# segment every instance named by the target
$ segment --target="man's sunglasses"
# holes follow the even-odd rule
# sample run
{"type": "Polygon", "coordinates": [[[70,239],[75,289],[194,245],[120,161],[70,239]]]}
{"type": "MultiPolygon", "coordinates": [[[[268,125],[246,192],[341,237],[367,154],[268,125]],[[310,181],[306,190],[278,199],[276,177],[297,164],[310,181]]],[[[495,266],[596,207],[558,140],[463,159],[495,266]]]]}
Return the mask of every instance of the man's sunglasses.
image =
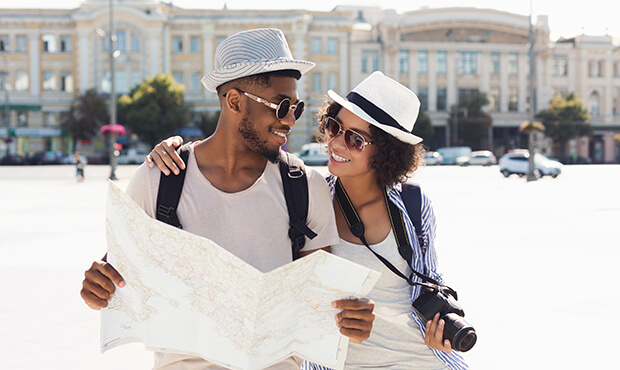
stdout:
{"type": "Polygon", "coordinates": [[[365,139],[361,134],[354,131],[350,129],[343,130],[340,122],[330,116],[325,119],[325,132],[328,140],[331,140],[343,133],[344,133],[344,142],[347,149],[352,153],[358,154],[362,152],[367,145],[372,144],[372,142],[365,139]]]}
{"type": "Polygon", "coordinates": [[[255,101],[263,104],[270,108],[275,110],[276,117],[280,120],[284,119],[288,114],[290,110],[293,110],[293,116],[297,121],[304,111],[305,107],[305,103],[300,100],[296,104],[292,104],[290,98],[285,98],[277,105],[257,96],[243,91],[239,89],[235,89],[242,93],[246,96],[255,101]]]}

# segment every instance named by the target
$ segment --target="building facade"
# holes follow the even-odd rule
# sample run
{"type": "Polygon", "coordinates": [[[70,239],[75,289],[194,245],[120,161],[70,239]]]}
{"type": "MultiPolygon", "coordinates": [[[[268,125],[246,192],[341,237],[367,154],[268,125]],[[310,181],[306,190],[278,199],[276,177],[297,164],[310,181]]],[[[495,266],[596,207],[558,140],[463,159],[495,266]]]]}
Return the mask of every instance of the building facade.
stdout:
{"type": "MultiPolygon", "coordinates": [[[[118,95],[128,92],[142,81],[159,73],[170,73],[184,87],[186,100],[198,112],[219,110],[218,98],[200,85],[200,77],[212,69],[215,48],[228,35],[251,28],[276,27],[284,30],[295,58],[315,61],[318,65],[299,81],[298,93],[309,106],[290,136],[289,150],[297,150],[316,134],[316,114],[330,88],[343,95],[374,70],[380,70],[409,87],[419,95],[424,109],[431,117],[436,133],[428,143],[431,147],[458,144],[458,131],[449,130],[450,109],[462,95],[477,89],[488,94],[490,104],[485,108],[494,120],[481,146],[492,148],[498,153],[524,145],[517,127],[529,118],[529,17],[487,9],[463,8],[425,9],[403,13],[367,7],[339,6],[328,12],[296,10],[279,11],[182,9],[156,0],[117,1],[114,5],[115,90],[118,95]]],[[[104,94],[111,92],[109,0],[86,0],[79,8],[62,10],[0,9],[0,85],[2,121],[0,137],[12,137],[11,143],[0,143],[0,149],[21,154],[45,150],[71,151],[70,141],[59,127],[59,113],[67,111],[75,98],[91,87],[104,94]]],[[[534,111],[544,109],[554,94],[576,92],[590,112],[595,130],[592,137],[572,140],[569,150],[595,162],[606,163],[617,162],[620,137],[620,52],[609,37],[582,36],[550,42],[546,16],[540,16],[536,22],[534,111]]],[[[546,154],[552,154],[549,140],[540,135],[538,145],[546,154]]],[[[103,141],[95,140],[92,150],[103,150],[103,141]]]]}

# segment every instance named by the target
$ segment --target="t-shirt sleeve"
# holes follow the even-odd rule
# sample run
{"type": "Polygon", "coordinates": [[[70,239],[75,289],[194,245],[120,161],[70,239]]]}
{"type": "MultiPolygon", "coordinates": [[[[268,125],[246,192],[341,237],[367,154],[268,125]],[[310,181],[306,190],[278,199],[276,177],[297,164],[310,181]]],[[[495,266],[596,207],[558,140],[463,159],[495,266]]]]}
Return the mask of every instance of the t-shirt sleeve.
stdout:
{"type": "Polygon", "coordinates": [[[146,212],[149,217],[155,218],[156,212],[155,213],[157,192],[159,185],[160,170],[156,167],[152,169],[143,163],[135,172],[127,186],[126,193],[146,212]]]}
{"type": "Polygon", "coordinates": [[[328,186],[324,178],[315,170],[306,166],[308,179],[309,195],[309,204],[307,224],[309,228],[318,235],[312,240],[306,238],[306,242],[302,251],[309,251],[339,244],[339,239],[337,231],[332,201],[328,186]]]}

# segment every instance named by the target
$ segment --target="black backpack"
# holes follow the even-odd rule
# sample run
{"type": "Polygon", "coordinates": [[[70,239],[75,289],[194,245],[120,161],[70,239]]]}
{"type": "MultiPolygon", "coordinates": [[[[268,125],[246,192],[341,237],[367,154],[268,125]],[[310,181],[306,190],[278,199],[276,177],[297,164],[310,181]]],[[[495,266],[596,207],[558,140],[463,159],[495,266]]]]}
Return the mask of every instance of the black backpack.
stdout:
{"type": "MultiPolygon", "coordinates": [[[[305,237],[312,239],[317,235],[307,225],[308,201],[308,184],[303,161],[282,151],[279,165],[289,217],[289,230],[288,235],[291,240],[293,260],[299,258],[299,251],[305,246],[305,237]]],[[[179,175],[160,175],[160,180],[157,198],[156,219],[182,229],[181,225],[176,212],[185,180],[186,170],[180,170],[179,175]]],[[[178,151],[182,160],[187,163],[189,155],[189,144],[184,144],[178,151]]]]}

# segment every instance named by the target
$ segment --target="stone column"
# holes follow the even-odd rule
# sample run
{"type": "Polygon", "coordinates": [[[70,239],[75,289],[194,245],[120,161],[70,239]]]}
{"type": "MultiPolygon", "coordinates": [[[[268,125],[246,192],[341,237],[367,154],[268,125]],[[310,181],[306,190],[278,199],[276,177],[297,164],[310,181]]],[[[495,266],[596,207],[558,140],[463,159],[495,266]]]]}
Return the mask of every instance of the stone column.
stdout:
{"type": "MultiPolygon", "coordinates": [[[[518,112],[522,113],[527,112],[527,97],[529,88],[528,84],[528,76],[531,71],[529,71],[529,66],[527,62],[527,58],[525,53],[519,53],[518,58],[518,112]]],[[[529,98],[532,99],[533,97],[529,98]]]]}
{"type": "MultiPolygon", "coordinates": [[[[92,69],[92,58],[90,58],[91,52],[91,43],[89,39],[91,35],[91,30],[86,28],[78,28],[77,32],[78,42],[77,40],[78,52],[78,65],[77,78],[79,93],[82,94],[92,86],[96,86],[96,78],[89,73],[92,69]],[[91,77],[93,77],[93,82],[89,81],[91,77]]],[[[97,43],[92,46],[97,48],[97,43]]]]}
{"type": "Polygon", "coordinates": [[[428,73],[427,77],[428,79],[428,87],[427,91],[428,95],[428,112],[436,112],[437,108],[437,84],[436,61],[436,50],[429,50],[427,63],[428,65],[428,73]]]}
{"type": "Polygon", "coordinates": [[[508,66],[508,57],[507,53],[503,52],[500,55],[500,112],[508,112],[508,92],[509,94],[508,85],[508,79],[509,75],[508,66]]]}
{"type": "Polygon", "coordinates": [[[37,28],[36,30],[31,31],[32,33],[28,34],[28,42],[29,60],[30,70],[29,74],[30,82],[30,96],[37,98],[40,96],[41,88],[40,75],[41,77],[40,61],[41,47],[40,38],[40,34],[37,28]]]}
{"type": "Polygon", "coordinates": [[[152,77],[159,73],[163,71],[161,63],[162,63],[162,54],[165,50],[162,50],[162,28],[151,28],[147,30],[148,40],[148,58],[150,61],[150,65],[148,70],[148,74],[147,78],[152,77]]]}

